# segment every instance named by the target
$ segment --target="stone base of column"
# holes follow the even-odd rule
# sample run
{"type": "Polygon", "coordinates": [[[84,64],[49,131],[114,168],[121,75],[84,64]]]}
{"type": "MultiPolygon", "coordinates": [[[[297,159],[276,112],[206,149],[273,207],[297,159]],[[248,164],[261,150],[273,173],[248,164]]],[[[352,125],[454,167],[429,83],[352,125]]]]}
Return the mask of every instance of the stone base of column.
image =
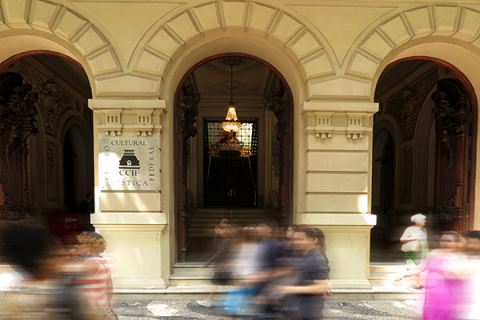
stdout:
{"type": "Polygon", "coordinates": [[[95,228],[107,240],[107,248],[105,256],[110,260],[114,289],[164,289],[168,286],[169,268],[169,262],[168,235],[162,232],[167,224],[167,214],[157,213],[99,213],[91,215],[91,221],[95,228]]]}
{"type": "Polygon", "coordinates": [[[318,228],[324,232],[326,238],[327,256],[329,260],[331,271],[331,284],[332,288],[343,289],[370,289],[372,286],[368,280],[369,276],[370,258],[370,230],[376,223],[376,216],[371,214],[301,214],[299,221],[300,223],[310,225],[318,228]]]}

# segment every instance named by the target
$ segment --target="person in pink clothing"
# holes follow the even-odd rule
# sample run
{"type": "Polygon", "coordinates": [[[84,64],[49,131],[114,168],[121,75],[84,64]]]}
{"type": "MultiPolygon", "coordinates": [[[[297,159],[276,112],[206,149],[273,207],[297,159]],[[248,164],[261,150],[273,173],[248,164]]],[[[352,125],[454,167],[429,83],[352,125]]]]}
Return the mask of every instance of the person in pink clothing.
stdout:
{"type": "Polygon", "coordinates": [[[432,251],[422,263],[410,272],[396,279],[397,282],[406,277],[410,277],[427,270],[429,271],[425,281],[425,298],[424,302],[422,320],[452,320],[459,319],[460,315],[460,306],[464,299],[464,282],[462,278],[467,261],[467,257],[461,252],[464,242],[462,238],[457,232],[451,231],[444,232],[440,240],[440,249],[432,251]]]}

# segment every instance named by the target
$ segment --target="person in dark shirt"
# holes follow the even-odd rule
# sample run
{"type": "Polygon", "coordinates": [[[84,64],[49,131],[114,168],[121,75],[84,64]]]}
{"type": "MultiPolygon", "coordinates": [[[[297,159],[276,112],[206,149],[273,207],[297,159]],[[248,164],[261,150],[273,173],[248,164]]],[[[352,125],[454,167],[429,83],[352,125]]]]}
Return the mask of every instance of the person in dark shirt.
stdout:
{"type": "Polygon", "coordinates": [[[212,300],[219,286],[225,286],[230,284],[233,279],[231,270],[229,265],[234,261],[235,253],[236,248],[237,250],[239,237],[238,233],[234,228],[228,225],[228,219],[223,219],[219,225],[215,229],[214,245],[216,249],[216,253],[201,267],[205,268],[214,263],[214,274],[212,280],[211,278],[212,286],[209,294],[206,300],[197,300],[197,304],[209,308],[213,306],[213,302],[212,300]]]}
{"type": "Polygon", "coordinates": [[[284,294],[291,294],[295,295],[295,306],[291,311],[291,315],[289,318],[297,320],[317,320],[322,317],[324,302],[324,295],[328,290],[328,279],[330,269],[324,257],[316,247],[317,237],[315,230],[309,226],[300,226],[294,234],[294,244],[300,255],[296,263],[296,271],[298,275],[297,283],[292,286],[287,286],[279,287],[278,290],[284,294]]]}
{"type": "Polygon", "coordinates": [[[261,319],[275,313],[274,311],[274,307],[269,298],[270,295],[268,285],[278,277],[278,265],[285,262],[285,249],[281,242],[273,236],[278,228],[278,225],[276,221],[267,217],[266,219],[262,220],[257,227],[257,234],[260,240],[259,245],[259,272],[255,277],[255,281],[257,284],[256,302],[263,301],[263,302],[260,306],[258,314],[253,319],[261,319]]]}

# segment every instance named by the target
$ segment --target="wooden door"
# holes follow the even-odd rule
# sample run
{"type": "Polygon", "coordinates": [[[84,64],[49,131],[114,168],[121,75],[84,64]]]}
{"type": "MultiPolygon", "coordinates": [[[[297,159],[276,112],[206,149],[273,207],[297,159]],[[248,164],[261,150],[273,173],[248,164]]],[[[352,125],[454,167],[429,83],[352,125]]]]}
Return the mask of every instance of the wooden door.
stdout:
{"type": "Polygon", "coordinates": [[[472,106],[466,90],[461,82],[453,79],[441,79],[437,85],[437,91],[432,94],[432,98],[435,103],[433,111],[435,115],[436,148],[435,203],[434,211],[439,231],[453,230],[462,233],[468,230],[470,206],[471,165],[472,145],[472,106]]]}
{"type": "Polygon", "coordinates": [[[180,87],[178,94],[175,109],[175,158],[176,162],[175,177],[175,203],[176,223],[177,245],[177,261],[182,262],[186,260],[189,248],[188,237],[189,222],[190,214],[188,210],[189,204],[189,188],[187,184],[187,177],[190,158],[190,137],[195,137],[197,130],[195,125],[198,112],[197,105],[199,101],[199,95],[194,92],[194,87],[189,85],[180,87]]]}

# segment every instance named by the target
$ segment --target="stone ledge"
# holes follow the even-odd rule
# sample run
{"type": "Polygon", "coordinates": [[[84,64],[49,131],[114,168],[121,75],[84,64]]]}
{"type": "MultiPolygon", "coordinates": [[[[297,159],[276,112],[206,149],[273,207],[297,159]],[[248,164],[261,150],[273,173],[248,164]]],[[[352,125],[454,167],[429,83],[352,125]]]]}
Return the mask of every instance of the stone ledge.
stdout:
{"type": "Polygon", "coordinates": [[[301,224],[305,224],[319,226],[357,226],[372,227],[376,225],[377,218],[376,215],[370,214],[358,214],[354,213],[350,214],[325,214],[321,213],[317,214],[309,214],[305,213],[299,215],[300,219],[299,220],[301,224]]]}
{"type": "Polygon", "coordinates": [[[364,112],[373,113],[377,112],[379,107],[377,103],[355,102],[327,102],[313,101],[311,102],[304,102],[303,107],[303,112],[314,112],[318,111],[333,112],[338,112],[342,113],[349,112],[364,112]]]}
{"type": "Polygon", "coordinates": [[[168,213],[98,213],[91,215],[91,223],[95,225],[168,225],[168,213]]]}
{"type": "Polygon", "coordinates": [[[126,99],[122,100],[118,99],[89,99],[88,103],[90,108],[94,110],[111,109],[165,109],[166,105],[165,100],[151,99],[126,99]]]}

